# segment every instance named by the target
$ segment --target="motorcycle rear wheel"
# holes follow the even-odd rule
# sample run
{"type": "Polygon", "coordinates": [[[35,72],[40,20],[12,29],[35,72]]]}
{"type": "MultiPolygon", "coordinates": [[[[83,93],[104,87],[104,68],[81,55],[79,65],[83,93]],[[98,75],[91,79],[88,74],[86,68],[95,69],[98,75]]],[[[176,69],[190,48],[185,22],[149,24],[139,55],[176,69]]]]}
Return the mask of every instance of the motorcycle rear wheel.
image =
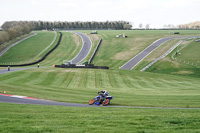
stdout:
{"type": "Polygon", "coordinates": [[[89,105],[93,105],[95,103],[95,99],[94,98],[89,101],[89,105]]]}

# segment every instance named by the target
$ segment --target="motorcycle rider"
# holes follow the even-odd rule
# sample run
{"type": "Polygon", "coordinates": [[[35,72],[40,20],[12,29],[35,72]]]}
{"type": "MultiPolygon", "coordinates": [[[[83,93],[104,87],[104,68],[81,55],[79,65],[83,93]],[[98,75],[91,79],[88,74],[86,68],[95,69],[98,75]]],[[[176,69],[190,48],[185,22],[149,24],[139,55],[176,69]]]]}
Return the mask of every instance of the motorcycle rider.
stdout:
{"type": "Polygon", "coordinates": [[[109,96],[109,94],[107,90],[101,90],[103,91],[99,91],[98,93],[100,96],[100,100],[99,98],[100,103],[100,107],[102,105],[104,98],[103,97],[109,96]]]}

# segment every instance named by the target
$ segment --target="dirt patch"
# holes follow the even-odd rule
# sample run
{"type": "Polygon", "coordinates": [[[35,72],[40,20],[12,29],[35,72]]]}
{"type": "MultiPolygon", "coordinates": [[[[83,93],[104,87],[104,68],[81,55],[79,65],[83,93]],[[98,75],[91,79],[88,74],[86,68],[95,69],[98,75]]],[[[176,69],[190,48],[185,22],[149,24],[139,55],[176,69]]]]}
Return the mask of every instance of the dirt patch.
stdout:
{"type": "Polygon", "coordinates": [[[81,39],[78,35],[74,34],[73,33],[73,37],[77,46],[79,46],[81,43],[81,39]]]}
{"type": "Polygon", "coordinates": [[[122,60],[126,60],[133,56],[133,52],[119,52],[121,53],[117,53],[113,58],[113,59],[122,60]]]}
{"type": "Polygon", "coordinates": [[[173,72],[173,74],[183,74],[186,75],[184,74],[190,75],[188,74],[193,74],[193,72],[191,71],[179,71],[177,72],[173,72]]]}
{"type": "Polygon", "coordinates": [[[88,35],[93,42],[100,40],[99,39],[98,35],[94,34],[88,34],[88,35]]]}

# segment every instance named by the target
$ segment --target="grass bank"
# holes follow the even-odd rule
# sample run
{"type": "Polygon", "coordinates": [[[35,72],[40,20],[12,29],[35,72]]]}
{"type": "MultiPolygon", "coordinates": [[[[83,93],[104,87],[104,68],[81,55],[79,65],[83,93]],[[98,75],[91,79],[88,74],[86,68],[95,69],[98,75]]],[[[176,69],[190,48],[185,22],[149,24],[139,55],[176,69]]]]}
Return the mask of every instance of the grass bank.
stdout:
{"type": "Polygon", "coordinates": [[[27,70],[15,72],[0,75],[0,92],[6,91],[8,94],[21,95],[29,96],[38,98],[73,103],[83,103],[87,104],[90,99],[97,95],[96,93],[101,90],[106,89],[114,96],[114,100],[112,100],[112,105],[137,106],[143,106],[166,107],[200,107],[199,104],[200,100],[199,93],[199,88],[200,84],[199,79],[193,78],[174,76],[168,75],[156,74],[144,72],[129,71],[125,70],[102,70],[80,69],[72,69],[50,68],[41,68],[37,69],[27,70]]]}
{"type": "Polygon", "coordinates": [[[171,132],[176,133],[189,133],[200,132],[200,110],[171,110],[149,109],[118,108],[91,108],[69,107],[48,106],[32,105],[22,105],[14,104],[0,103],[0,121],[1,125],[0,128],[0,132],[5,132],[9,133],[12,132],[19,133],[24,132],[28,133],[39,132],[45,133],[54,132],[95,132],[99,133],[105,131],[110,133],[119,132],[147,133],[151,132],[156,133],[167,133],[171,132]]]}
{"type": "Polygon", "coordinates": [[[0,63],[3,64],[19,64],[36,61],[37,60],[39,59],[52,48],[56,44],[59,37],[60,36],[56,34],[58,33],[53,32],[43,31],[37,31],[38,35],[37,35],[26,40],[16,45],[8,50],[4,55],[0,57],[0,63]],[[50,45],[52,46],[48,48],[48,47],[53,41],[53,45],[50,45]],[[55,42],[54,40],[56,35],[57,35],[55,42]]]}
{"type": "Polygon", "coordinates": [[[147,69],[147,71],[158,73],[164,73],[176,75],[188,76],[197,77],[199,78],[200,76],[199,72],[200,68],[200,59],[199,61],[200,53],[199,54],[200,47],[200,43],[193,40],[188,40],[190,41],[183,41],[170,55],[165,58],[161,60],[151,67],[152,68],[147,69]],[[177,51],[177,56],[176,54],[177,51]],[[180,56],[179,54],[180,52],[180,56]]]}

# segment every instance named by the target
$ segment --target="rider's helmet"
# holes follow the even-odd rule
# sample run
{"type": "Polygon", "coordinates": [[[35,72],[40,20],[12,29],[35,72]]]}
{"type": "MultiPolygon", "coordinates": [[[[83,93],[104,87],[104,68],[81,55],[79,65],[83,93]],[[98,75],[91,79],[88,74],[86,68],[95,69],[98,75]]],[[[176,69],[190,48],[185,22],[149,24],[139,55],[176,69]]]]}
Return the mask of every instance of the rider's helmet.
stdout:
{"type": "Polygon", "coordinates": [[[108,96],[109,94],[107,90],[103,90],[105,95],[108,96]]]}

